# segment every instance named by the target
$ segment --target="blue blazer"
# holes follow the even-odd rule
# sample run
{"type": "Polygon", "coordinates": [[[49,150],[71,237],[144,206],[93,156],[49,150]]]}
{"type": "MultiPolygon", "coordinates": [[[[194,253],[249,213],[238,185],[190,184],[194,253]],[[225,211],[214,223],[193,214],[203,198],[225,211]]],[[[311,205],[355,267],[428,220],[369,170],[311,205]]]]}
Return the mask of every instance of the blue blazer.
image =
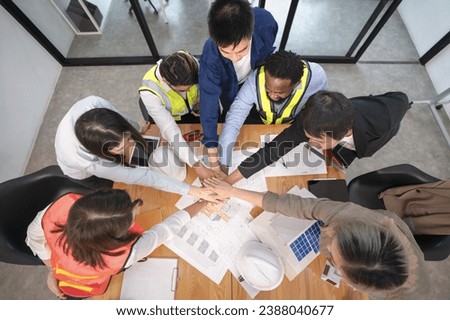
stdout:
{"type": "MultiPolygon", "coordinates": [[[[223,108],[222,118],[224,117],[237,94],[238,90],[238,81],[232,61],[222,56],[212,39],[208,39],[204,45],[202,54],[200,60],[199,79],[200,99],[200,120],[202,125],[204,137],[202,141],[206,147],[217,147],[218,141],[217,126],[220,114],[219,98],[222,104],[223,108]]],[[[254,30],[252,38],[251,53],[251,68],[253,70],[265,60],[275,49],[274,44],[278,28],[277,23],[269,11],[261,8],[253,8],[254,16],[254,30]]]]}

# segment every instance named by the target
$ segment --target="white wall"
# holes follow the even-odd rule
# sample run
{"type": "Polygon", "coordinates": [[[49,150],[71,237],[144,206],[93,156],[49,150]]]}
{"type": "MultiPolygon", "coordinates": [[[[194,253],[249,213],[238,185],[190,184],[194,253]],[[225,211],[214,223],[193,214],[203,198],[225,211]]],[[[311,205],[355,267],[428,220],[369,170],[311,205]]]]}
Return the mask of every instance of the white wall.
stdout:
{"type": "Polygon", "coordinates": [[[62,68],[58,62],[43,49],[41,45],[16,22],[4,8],[0,6],[0,157],[1,161],[0,170],[0,182],[22,175],[25,169],[49,102],[51,98],[62,68]]]}
{"type": "MultiPolygon", "coordinates": [[[[450,31],[450,0],[403,0],[399,6],[398,10],[413,41],[420,56],[425,53],[446,34],[450,31]]],[[[450,47],[448,46],[443,50],[429,62],[426,64],[426,68],[437,92],[440,93],[450,86],[450,47]]]]}
{"type": "Polygon", "coordinates": [[[90,0],[89,2],[97,6],[100,11],[101,12],[103,17],[102,22],[100,28],[102,29],[105,24],[107,17],[108,16],[111,4],[111,0],[90,0]]]}
{"type": "Polygon", "coordinates": [[[75,35],[75,33],[58,11],[50,0],[42,0],[38,1],[32,0],[14,0],[14,2],[20,9],[39,29],[53,44],[63,56],[67,57],[69,51],[75,35]]]}

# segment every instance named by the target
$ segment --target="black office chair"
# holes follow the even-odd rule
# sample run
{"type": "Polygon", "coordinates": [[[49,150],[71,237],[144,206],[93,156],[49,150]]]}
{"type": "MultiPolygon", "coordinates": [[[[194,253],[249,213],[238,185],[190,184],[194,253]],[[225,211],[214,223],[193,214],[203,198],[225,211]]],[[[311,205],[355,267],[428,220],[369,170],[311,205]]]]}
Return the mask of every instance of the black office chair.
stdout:
{"type": "MultiPolygon", "coordinates": [[[[350,201],[370,209],[385,209],[383,200],[377,197],[383,191],[390,188],[401,186],[427,183],[440,181],[441,180],[431,176],[411,165],[407,164],[400,164],[370,172],[366,174],[356,177],[349,182],[348,187],[350,201]]],[[[450,235],[421,235],[414,235],[416,241],[424,254],[425,260],[432,261],[437,261],[446,259],[450,252],[450,235]]]]}
{"type": "Polygon", "coordinates": [[[90,193],[91,189],[64,175],[58,165],[52,165],[31,174],[6,181],[0,184],[0,261],[13,264],[30,265],[41,265],[42,261],[34,255],[25,242],[27,229],[29,225],[39,211],[43,209],[49,204],[61,196],[69,192],[73,192],[83,194],[90,193]]]}

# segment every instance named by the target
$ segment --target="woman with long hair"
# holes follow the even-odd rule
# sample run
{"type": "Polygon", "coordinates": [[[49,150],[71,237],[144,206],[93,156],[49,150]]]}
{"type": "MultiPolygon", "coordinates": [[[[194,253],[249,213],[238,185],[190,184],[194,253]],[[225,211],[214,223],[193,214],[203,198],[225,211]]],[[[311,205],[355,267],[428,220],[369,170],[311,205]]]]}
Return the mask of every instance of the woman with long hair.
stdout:
{"type": "Polygon", "coordinates": [[[170,147],[162,147],[152,150],[148,147],[139,132],[139,126],[135,121],[126,118],[121,114],[107,101],[100,97],[90,96],[77,102],[63,118],[58,127],[55,140],[55,148],[58,164],[66,175],[74,179],[81,180],[86,184],[96,187],[111,187],[114,181],[129,184],[135,184],[153,187],[165,191],[184,195],[188,194],[212,200],[211,192],[203,188],[191,186],[181,181],[186,177],[186,165],[180,162],[170,147]],[[148,155],[148,167],[130,166],[127,156],[133,146],[139,147],[142,152],[148,155]]]}
{"type": "Polygon", "coordinates": [[[145,232],[135,220],[143,202],[139,199],[133,201],[125,190],[111,189],[103,189],[84,196],[78,194],[70,193],[62,196],[38,214],[28,228],[26,242],[31,249],[50,269],[47,282],[50,290],[62,299],[70,298],[81,299],[103,294],[107,288],[112,276],[124,270],[148,255],[161,244],[179,231],[184,224],[204,206],[205,202],[195,204],[175,213],[160,223],[145,232]]]}

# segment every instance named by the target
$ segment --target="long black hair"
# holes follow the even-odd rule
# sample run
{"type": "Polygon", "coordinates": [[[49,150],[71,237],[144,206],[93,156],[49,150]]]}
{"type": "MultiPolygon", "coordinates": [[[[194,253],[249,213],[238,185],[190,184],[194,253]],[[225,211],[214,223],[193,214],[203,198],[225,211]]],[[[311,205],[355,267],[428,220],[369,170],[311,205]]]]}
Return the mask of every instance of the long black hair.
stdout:
{"type": "Polygon", "coordinates": [[[61,225],[51,232],[62,232],[57,241],[62,244],[65,255],[71,253],[74,259],[79,262],[90,266],[104,268],[107,266],[102,255],[119,256],[126,252],[123,250],[115,250],[125,245],[136,240],[140,235],[139,233],[131,232],[130,228],[133,222],[133,210],[136,205],[142,205],[142,200],[138,199],[132,202],[130,197],[126,191],[117,189],[107,189],[96,191],[78,199],[70,209],[67,221],[65,225],[61,225]]]}
{"type": "Polygon", "coordinates": [[[131,138],[138,144],[142,146],[148,154],[149,147],[146,142],[137,130],[120,114],[112,110],[104,108],[96,108],[83,113],[77,120],[75,126],[75,134],[82,145],[91,153],[101,158],[120,164],[128,165],[124,160],[123,154],[113,154],[109,149],[119,146],[123,139],[131,138]]]}

